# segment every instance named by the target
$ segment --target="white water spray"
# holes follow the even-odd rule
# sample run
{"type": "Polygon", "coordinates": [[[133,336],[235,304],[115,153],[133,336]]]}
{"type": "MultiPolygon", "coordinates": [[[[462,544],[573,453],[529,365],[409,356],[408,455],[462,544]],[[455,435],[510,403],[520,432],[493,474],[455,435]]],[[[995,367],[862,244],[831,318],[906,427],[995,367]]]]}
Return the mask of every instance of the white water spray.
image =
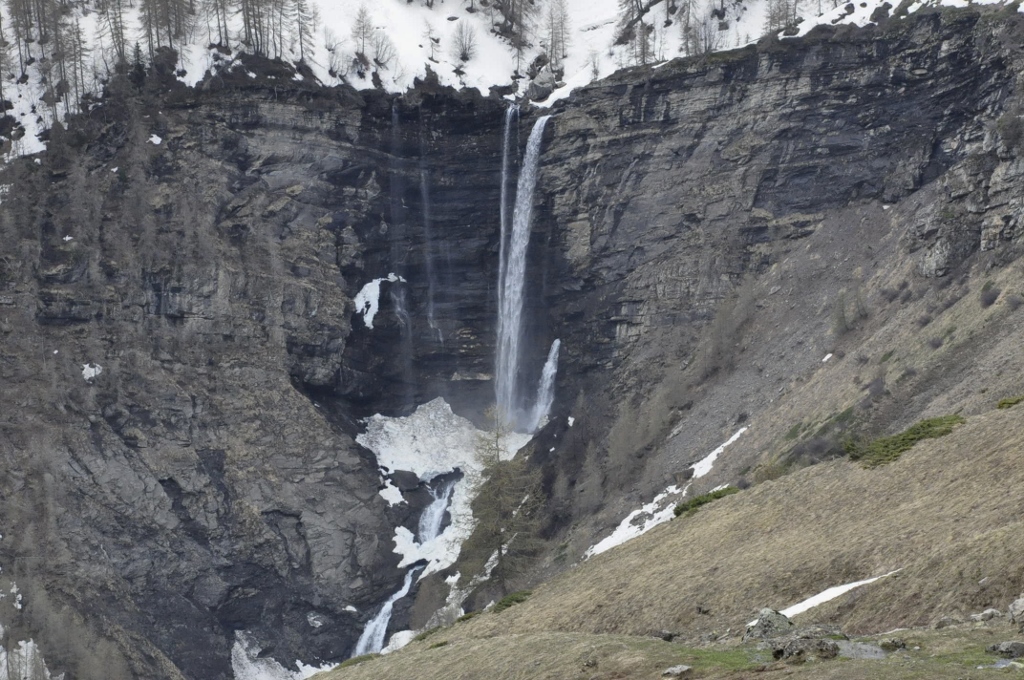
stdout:
{"type": "Polygon", "coordinates": [[[418,528],[418,543],[422,545],[440,536],[444,516],[448,508],[451,497],[457,481],[452,479],[431,490],[434,501],[424,509],[421,515],[418,528]]]}
{"type": "Polygon", "coordinates": [[[558,363],[558,357],[560,346],[560,339],[555,339],[552,344],[546,361],[544,365],[535,403],[531,412],[529,430],[533,432],[542,425],[544,420],[548,415],[554,400],[554,386],[558,363]]]}
{"type": "Polygon", "coordinates": [[[506,110],[503,135],[503,148],[500,199],[500,228],[498,294],[500,300],[504,294],[504,281],[506,273],[506,252],[510,229],[508,209],[508,187],[510,179],[510,170],[515,149],[512,144],[512,134],[513,126],[518,120],[519,109],[518,105],[513,104],[506,110]]]}
{"type": "Polygon", "coordinates": [[[498,346],[496,366],[496,396],[499,414],[509,422],[520,428],[525,427],[517,402],[518,392],[517,388],[519,369],[526,266],[526,258],[541,145],[545,126],[550,116],[545,116],[538,119],[530,134],[518,183],[507,254],[500,266],[498,316],[498,346]]]}
{"type": "Polygon", "coordinates": [[[366,626],[356,646],[353,656],[358,656],[370,653],[377,653],[383,648],[388,625],[392,614],[394,603],[408,594],[414,577],[421,568],[417,567],[409,570],[406,574],[402,588],[391,596],[385,603],[380,611],[366,626]]]}

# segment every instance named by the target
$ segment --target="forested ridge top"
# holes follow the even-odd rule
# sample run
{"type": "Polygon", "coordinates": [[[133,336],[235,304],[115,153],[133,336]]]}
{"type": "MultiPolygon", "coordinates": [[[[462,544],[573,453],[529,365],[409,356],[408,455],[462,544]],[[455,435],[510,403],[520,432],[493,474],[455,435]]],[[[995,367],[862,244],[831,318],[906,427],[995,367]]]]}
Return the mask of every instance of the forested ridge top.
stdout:
{"type": "Polygon", "coordinates": [[[679,56],[704,54],[751,44],[763,35],[803,36],[813,25],[866,24],[933,4],[959,4],[960,0],[904,3],[897,8],[878,0],[845,5],[837,0],[552,0],[484,0],[385,0],[375,3],[350,0],[70,0],[5,0],[0,11],[0,98],[6,99],[10,117],[3,119],[0,134],[12,143],[6,152],[33,153],[45,147],[45,132],[55,121],[94,105],[113,75],[162,68],[192,86],[209,74],[234,70],[251,77],[258,77],[239,57],[244,54],[287,62],[297,67],[288,78],[401,92],[433,73],[443,85],[474,88],[485,94],[494,86],[502,93],[551,101],[623,67],[657,63],[679,56]]]}

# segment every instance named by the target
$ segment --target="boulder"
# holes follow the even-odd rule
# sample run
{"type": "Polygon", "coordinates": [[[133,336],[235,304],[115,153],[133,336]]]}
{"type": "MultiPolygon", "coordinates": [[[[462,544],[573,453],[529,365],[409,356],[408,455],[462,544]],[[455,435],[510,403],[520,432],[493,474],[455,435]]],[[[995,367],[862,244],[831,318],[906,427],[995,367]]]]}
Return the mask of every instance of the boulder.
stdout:
{"type": "Polygon", "coordinates": [[[970,615],[970,620],[977,622],[984,622],[992,620],[992,619],[1001,617],[1004,615],[998,610],[993,608],[989,608],[978,614],[970,615]]]}
{"type": "Polygon", "coordinates": [[[775,610],[768,608],[762,608],[759,613],[757,620],[746,628],[743,640],[778,638],[790,632],[794,625],[786,616],[775,610]]]}
{"type": "Polygon", "coordinates": [[[939,630],[948,627],[958,625],[964,622],[958,617],[946,615],[941,617],[934,625],[934,629],[939,630]]]}
{"type": "Polygon", "coordinates": [[[906,643],[902,638],[894,637],[892,638],[883,639],[879,642],[879,646],[883,651],[892,652],[906,648],[906,643]]]}
{"type": "Polygon", "coordinates": [[[669,668],[662,672],[662,677],[677,678],[688,678],[692,677],[692,669],[690,666],[682,665],[678,665],[669,668]]]}
{"type": "Polygon", "coordinates": [[[1022,593],[1021,597],[1008,605],[1008,613],[1011,623],[1024,624],[1024,593],[1022,593]]]}
{"type": "Polygon", "coordinates": [[[988,652],[997,654],[1004,657],[1013,659],[1018,658],[1024,658],[1024,642],[1016,641],[1006,641],[1004,642],[992,645],[987,648],[988,652]]]}

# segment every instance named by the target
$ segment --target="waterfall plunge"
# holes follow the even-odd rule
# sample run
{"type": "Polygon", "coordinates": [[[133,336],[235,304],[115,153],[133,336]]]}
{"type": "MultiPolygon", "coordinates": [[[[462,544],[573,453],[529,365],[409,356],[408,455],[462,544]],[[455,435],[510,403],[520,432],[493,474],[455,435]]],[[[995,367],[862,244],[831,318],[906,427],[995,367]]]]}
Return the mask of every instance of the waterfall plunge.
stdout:
{"type": "Polygon", "coordinates": [[[378,652],[383,648],[388,625],[392,614],[394,603],[408,594],[415,574],[421,569],[417,567],[409,570],[406,574],[402,588],[391,596],[385,603],[380,611],[366,626],[356,646],[353,657],[378,652]]]}
{"type": "Polygon", "coordinates": [[[448,508],[451,497],[457,481],[453,479],[442,484],[430,491],[434,501],[424,509],[419,520],[418,533],[419,543],[422,545],[438,537],[441,533],[441,529],[445,513],[448,508]]]}
{"type": "Polygon", "coordinates": [[[518,403],[518,382],[527,250],[541,144],[545,125],[551,116],[544,116],[537,120],[528,139],[525,156],[519,178],[510,231],[506,236],[506,223],[504,194],[508,168],[508,144],[513,116],[507,112],[505,136],[506,143],[502,177],[502,242],[500,252],[498,294],[498,342],[496,366],[496,396],[499,415],[518,429],[526,428],[529,424],[518,403]]]}
{"type": "Polygon", "coordinates": [[[560,340],[556,339],[552,344],[542,372],[541,380],[538,388],[536,400],[532,409],[528,426],[529,431],[535,431],[547,416],[553,403],[554,397],[554,383],[557,372],[558,356],[560,345],[560,340]]]}

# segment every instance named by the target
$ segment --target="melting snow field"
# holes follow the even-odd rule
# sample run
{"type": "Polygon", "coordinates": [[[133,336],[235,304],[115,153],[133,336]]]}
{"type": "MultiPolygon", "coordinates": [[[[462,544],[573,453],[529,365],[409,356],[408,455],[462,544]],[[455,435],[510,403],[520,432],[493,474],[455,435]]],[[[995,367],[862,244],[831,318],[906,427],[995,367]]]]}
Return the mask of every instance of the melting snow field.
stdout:
{"type": "Polygon", "coordinates": [[[328,665],[317,667],[304,664],[296,660],[296,671],[290,671],[273,659],[268,657],[260,658],[261,649],[252,637],[244,631],[235,631],[235,641],[231,653],[232,670],[235,680],[305,680],[320,672],[330,670],[335,665],[328,665]]]}
{"type": "MultiPolygon", "coordinates": [[[[368,420],[366,432],[357,437],[357,442],[374,452],[379,465],[389,471],[402,470],[416,473],[422,481],[428,481],[439,475],[460,470],[465,477],[454,488],[448,510],[452,521],[439,536],[421,545],[412,532],[402,526],[395,530],[396,552],[404,557],[398,566],[405,567],[421,559],[429,561],[420,577],[445,569],[455,562],[462,543],[470,534],[475,523],[470,506],[480,480],[482,469],[477,453],[478,442],[488,434],[474,427],[470,421],[455,414],[443,399],[439,398],[420,406],[408,417],[390,417],[375,415],[368,420]]],[[[502,459],[509,459],[531,439],[530,435],[512,433],[506,437],[502,459]]],[[[401,493],[390,484],[380,493],[390,502],[401,502],[401,493]]]]}
{"type": "MultiPolygon", "coordinates": [[[[677,501],[686,495],[689,489],[689,485],[680,490],[678,486],[673,485],[657,496],[651,502],[632,512],[621,522],[611,534],[587,550],[583,559],[588,559],[639,536],[674,517],[674,508],[677,501]]],[[[694,470],[693,479],[697,479],[707,475],[711,470],[715,461],[727,447],[739,439],[748,428],[744,426],[730,438],[693,466],[694,470]]]]}

